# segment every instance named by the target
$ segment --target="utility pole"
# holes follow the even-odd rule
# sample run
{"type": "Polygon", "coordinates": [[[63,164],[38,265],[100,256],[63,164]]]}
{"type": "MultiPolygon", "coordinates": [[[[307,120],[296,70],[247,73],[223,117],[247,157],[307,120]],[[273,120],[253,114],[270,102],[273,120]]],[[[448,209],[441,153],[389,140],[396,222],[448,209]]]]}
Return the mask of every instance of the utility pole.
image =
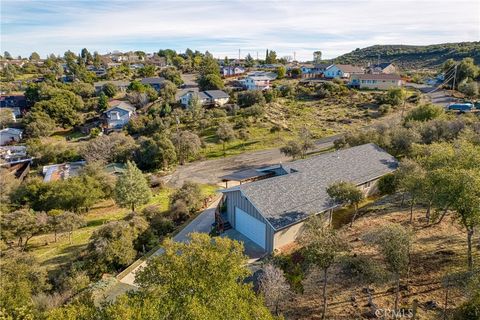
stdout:
{"type": "Polygon", "coordinates": [[[457,65],[455,65],[454,70],[454,74],[453,81],[452,90],[456,89],[455,88],[456,80],[457,69],[457,65]]]}
{"type": "Polygon", "coordinates": [[[238,52],[238,58],[240,61],[241,57],[241,49],[239,49],[238,52]]]}

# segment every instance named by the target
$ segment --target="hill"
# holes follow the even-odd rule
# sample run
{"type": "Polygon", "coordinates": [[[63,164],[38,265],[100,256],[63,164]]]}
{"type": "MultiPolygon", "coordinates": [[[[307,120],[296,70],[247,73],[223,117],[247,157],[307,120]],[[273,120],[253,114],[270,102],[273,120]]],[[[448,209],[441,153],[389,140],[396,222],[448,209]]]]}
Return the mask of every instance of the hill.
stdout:
{"type": "Polygon", "coordinates": [[[378,57],[380,57],[380,62],[393,62],[398,65],[401,69],[408,70],[426,68],[436,68],[448,59],[460,60],[466,57],[471,57],[475,59],[476,64],[480,64],[480,42],[460,42],[458,43],[450,43],[421,46],[399,45],[375,45],[361,49],[357,48],[356,50],[333,59],[333,62],[338,63],[364,65],[377,62],[378,57]]]}

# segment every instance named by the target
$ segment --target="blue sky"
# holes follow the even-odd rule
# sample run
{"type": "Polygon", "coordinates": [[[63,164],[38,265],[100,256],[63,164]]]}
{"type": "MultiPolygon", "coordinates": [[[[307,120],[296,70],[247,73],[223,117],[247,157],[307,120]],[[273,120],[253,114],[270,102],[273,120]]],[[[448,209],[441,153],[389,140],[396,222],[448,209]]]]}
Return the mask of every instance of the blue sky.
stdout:
{"type": "Polygon", "coordinates": [[[355,49],[377,44],[404,44],[421,45],[437,43],[480,40],[480,1],[435,0],[356,0],[304,1],[300,0],[282,1],[269,0],[219,1],[166,1],[160,0],[114,1],[88,0],[82,1],[39,1],[1,0],[1,52],[7,50],[13,55],[27,56],[34,50],[44,56],[50,53],[62,54],[68,49],[78,53],[83,47],[102,53],[114,51],[143,50],[149,52],[157,51],[161,48],[171,48],[181,51],[189,48],[212,52],[216,57],[237,57],[239,48],[242,55],[264,56],[266,47],[275,50],[279,56],[293,56],[295,51],[297,59],[311,59],[313,50],[322,50],[324,58],[331,58],[355,49]]]}

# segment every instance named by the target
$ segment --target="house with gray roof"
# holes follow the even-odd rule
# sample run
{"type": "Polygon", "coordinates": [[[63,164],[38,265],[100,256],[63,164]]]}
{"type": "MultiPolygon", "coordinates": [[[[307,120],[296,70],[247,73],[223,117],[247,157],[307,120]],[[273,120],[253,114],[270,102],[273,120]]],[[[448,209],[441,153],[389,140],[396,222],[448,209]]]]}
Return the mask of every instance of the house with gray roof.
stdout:
{"type": "Polygon", "coordinates": [[[109,102],[110,108],[106,110],[103,114],[108,129],[120,129],[124,127],[130,120],[135,113],[135,108],[130,103],[123,101],[113,100],[109,102]]]}
{"type": "Polygon", "coordinates": [[[368,195],[377,191],[376,182],[383,176],[394,171],[398,165],[397,160],[392,156],[374,144],[367,144],[324,154],[305,159],[291,162],[258,170],[269,173],[266,178],[222,190],[223,195],[222,204],[225,212],[216,214],[216,224],[221,225],[229,225],[269,253],[295,241],[302,232],[303,224],[308,217],[319,214],[330,216],[333,210],[339,206],[328,195],[326,190],[333,182],[346,181],[354,183],[368,195]]]}
{"type": "Polygon", "coordinates": [[[179,98],[180,102],[183,107],[189,107],[192,99],[197,99],[202,106],[217,106],[221,107],[227,103],[230,97],[229,94],[221,90],[211,90],[203,91],[199,92],[194,90],[190,90],[182,94],[179,98]]]}
{"type": "Polygon", "coordinates": [[[126,92],[130,83],[130,81],[117,80],[115,80],[110,81],[103,81],[95,82],[94,85],[95,90],[97,94],[101,92],[106,84],[111,84],[115,86],[118,90],[122,92],[126,92]]]}
{"type": "Polygon", "coordinates": [[[160,91],[163,87],[165,83],[165,78],[161,77],[152,77],[148,78],[143,78],[141,79],[141,83],[145,85],[149,85],[157,91],[160,91]]]}

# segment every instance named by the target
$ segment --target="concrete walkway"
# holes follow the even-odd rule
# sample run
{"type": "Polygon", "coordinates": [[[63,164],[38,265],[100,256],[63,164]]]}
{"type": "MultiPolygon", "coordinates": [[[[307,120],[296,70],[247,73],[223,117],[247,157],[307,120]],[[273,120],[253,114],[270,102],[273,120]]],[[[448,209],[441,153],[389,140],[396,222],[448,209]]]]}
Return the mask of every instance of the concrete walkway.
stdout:
{"type": "MultiPolygon", "coordinates": [[[[210,206],[201,213],[176,235],[173,238],[174,241],[180,242],[184,242],[188,241],[188,234],[195,232],[202,233],[209,233],[211,230],[211,225],[214,221],[215,214],[215,210],[220,200],[220,198],[213,202],[210,206]]],[[[148,262],[148,259],[118,280],[122,283],[134,286],[135,274],[144,267],[145,267],[148,262]]],[[[159,248],[151,257],[160,255],[164,252],[163,248],[159,248]]]]}

